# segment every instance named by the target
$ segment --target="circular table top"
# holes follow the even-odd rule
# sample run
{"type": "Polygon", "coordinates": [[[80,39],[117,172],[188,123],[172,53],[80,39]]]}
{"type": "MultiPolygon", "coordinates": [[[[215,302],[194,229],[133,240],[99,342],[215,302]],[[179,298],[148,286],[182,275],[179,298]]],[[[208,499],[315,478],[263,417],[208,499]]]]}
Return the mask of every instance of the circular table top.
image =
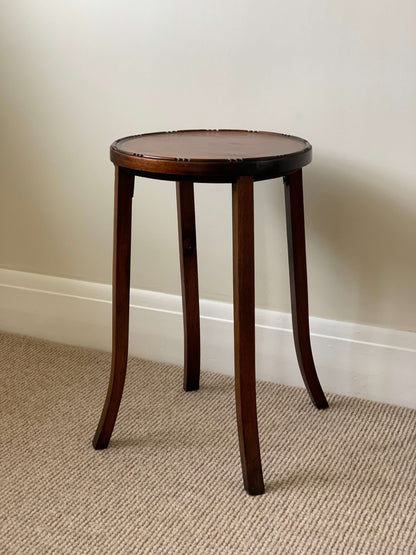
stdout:
{"type": "Polygon", "coordinates": [[[298,137],[278,133],[234,130],[185,130],[180,131],[153,133],[120,138],[111,145],[110,153],[111,159],[116,165],[133,170],[136,174],[163,179],[176,180],[185,179],[199,181],[229,181],[243,175],[250,175],[257,180],[286,175],[306,165],[311,161],[312,147],[307,141],[298,137]]]}

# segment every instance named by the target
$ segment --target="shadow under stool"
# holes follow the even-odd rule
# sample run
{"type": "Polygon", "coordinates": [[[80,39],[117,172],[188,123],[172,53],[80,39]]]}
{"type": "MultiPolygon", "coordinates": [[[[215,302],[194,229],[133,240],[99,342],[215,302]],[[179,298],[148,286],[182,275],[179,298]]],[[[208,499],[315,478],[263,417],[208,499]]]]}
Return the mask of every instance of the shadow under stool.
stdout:
{"type": "Polygon", "coordinates": [[[194,196],[194,182],[232,184],[233,272],[235,375],[235,388],[237,423],[244,487],[249,494],[255,495],[264,493],[257,420],[255,370],[254,226],[253,182],[283,176],[285,195],[293,331],[297,358],[304,382],[313,403],[320,409],[328,408],[328,404],[316,372],[311,349],[309,325],[302,175],[302,167],[310,163],[312,156],[312,147],[305,139],[277,133],[231,130],[187,130],[136,135],[120,139],[111,144],[110,155],[115,167],[114,247],[113,270],[113,323],[112,364],[107,396],[93,442],[94,449],[107,448],[113,430],[122,396],[126,372],[128,349],[132,201],[135,175],[176,182],[184,331],[184,390],[189,391],[199,389],[200,363],[200,328],[194,196]]]}

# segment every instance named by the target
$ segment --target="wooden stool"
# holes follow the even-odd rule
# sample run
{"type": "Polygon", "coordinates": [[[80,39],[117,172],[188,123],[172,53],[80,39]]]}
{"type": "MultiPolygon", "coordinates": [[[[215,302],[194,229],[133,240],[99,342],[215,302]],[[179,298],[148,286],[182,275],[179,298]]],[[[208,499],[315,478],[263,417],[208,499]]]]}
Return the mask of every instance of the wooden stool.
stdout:
{"type": "Polygon", "coordinates": [[[113,281],[113,344],[111,373],[107,395],[93,443],[95,449],[107,448],[114,427],[123,391],[128,353],[129,303],[131,234],[131,212],[135,176],[176,181],[184,330],[184,390],[198,390],[200,370],[200,348],[199,303],[193,182],[232,182],[235,385],[237,422],[244,487],[249,494],[255,495],[264,493],[257,422],[255,382],[255,330],[253,181],[283,177],[285,193],[293,330],[298,361],[305,385],[314,404],[320,409],[327,408],[328,404],[317,377],[311,349],[309,326],[302,179],[302,167],[311,162],[311,145],[304,139],[276,133],[228,130],[187,130],[171,132],[146,134],[122,138],[113,143],[110,150],[111,159],[115,166],[115,203],[113,281]]]}

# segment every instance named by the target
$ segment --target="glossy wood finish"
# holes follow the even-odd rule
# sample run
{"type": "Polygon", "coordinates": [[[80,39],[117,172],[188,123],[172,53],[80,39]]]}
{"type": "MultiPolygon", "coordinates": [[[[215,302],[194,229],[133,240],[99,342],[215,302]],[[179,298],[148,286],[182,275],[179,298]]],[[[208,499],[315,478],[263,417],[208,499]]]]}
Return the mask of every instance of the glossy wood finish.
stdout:
{"type": "Polygon", "coordinates": [[[283,134],[227,130],[214,131],[192,130],[178,132],[141,135],[117,140],[111,147],[111,158],[116,166],[113,282],[113,354],[110,380],[106,399],[93,444],[97,450],[107,447],[116,420],[125,381],[128,349],[130,261],[131,237],[131,208],[135,175],[176,181],[184,331],[184,390],[198,389],[200,372],[200,323],[194,197],[194,182],[232,182],[235,375],[235,387],[237,422],[244,487],[249,494],[258,495],[264,492],[256,409],[255,354],[254,239],[253,184],[255,180],[284,176],[293,325],[296,351],[301,372],[310,396],[318,408],[326,408],[328,405],[317,376],[312,355],[309,330],[302,178],[302,167],[311,162],[311,145],[305,140],[283,134]]]}
{"type": "Polygon", "coordinates": [[[328,402],[322,390],[316,371],[311,348],[309,322],[307,280],[303,196],[302,169],[284,178],[287,231],[291,298],[293,327],[295,346],[298,362],[305,385],[312,400],[317,408],[323,409],[328,407],[328,402]]]}
{"type": "Polygon", "coordinates": [[[231,182],[242,175],[252,176],[255,181],[284,175],[308,164],[311,160],[311,145],[305,140],[298,137],[276,133],[238,130],[188,130],[181,131],[145,134],[122,138],[112,144],[110,150],[111,160],[116,164],[130,169],[139,175],[175,181],[186,180],[201,182],[231,182]]]}
{"type": "Polygon", "coordinates": [[[244,485],[247,492],[252,495],[262,494],[264,490],[258,432],[256,404],[255,353],[255,306],[254,273],[254,223],[253,200],[253,177],[241,177],[232,185],[233,237],[233,272],[234,294],[234,333],[235,355],[235,390],[238,433],[244,485]]]}
{"type": "Polygon", "coordinates": [[[197,390],[199,386],[200,366],[200,328],[197,255],[194,200],[194,184],[190,182],[177,182],[176,186],[178,221],[179,243],[181,276],[184,335],[184,379],[183,386],[186,391],[197,390]]]}
{"type": "Polygon", "coordinates": [[[107,394],[101,417],[93,441],[94,449],[102,449],[107,447],[115,424],[122,396],[126,373],[128,350],[129,320],[130,274],[131,242],[131,226],[132,200],[134,189],[134,176],[123,169],[116,166],[115,171],[114,231],[113,265],[112,342],[112,361],[111,372],[107,394]]]}

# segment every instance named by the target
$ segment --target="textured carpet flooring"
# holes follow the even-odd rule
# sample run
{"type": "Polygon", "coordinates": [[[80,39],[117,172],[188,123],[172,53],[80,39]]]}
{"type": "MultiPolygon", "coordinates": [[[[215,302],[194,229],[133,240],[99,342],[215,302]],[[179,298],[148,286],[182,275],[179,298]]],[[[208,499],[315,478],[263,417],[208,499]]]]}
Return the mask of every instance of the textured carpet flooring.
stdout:
{"type": "Polygon", "coordinates": [[[315,411],[303,390],[259,382],[258,387],[259,422],[266,495],[251,498],[243,491],[237,442],[232,378],[203,372],[201,390],[187,394],[181,390],[181,368],[131,358],[125,393],[111,444],[106,451],[94,451],[91,442],[107,386],[110,359],[109,354],[0,333],[0,554],[12,554],[219,553],[323,553],[416,553],[416,411],[333,395],[329,395],[330,410],[315,411]]]}

